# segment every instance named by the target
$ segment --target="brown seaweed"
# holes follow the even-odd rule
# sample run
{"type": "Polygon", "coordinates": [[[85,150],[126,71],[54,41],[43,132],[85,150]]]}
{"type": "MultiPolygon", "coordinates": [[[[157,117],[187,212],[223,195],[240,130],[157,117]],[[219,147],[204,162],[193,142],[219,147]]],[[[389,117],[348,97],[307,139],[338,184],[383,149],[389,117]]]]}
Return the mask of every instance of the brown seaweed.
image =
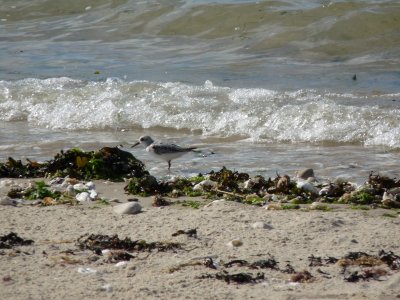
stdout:
{"type": "Polygon", "coordinates": [[[194,229],[182,230],[178,230],[178,231],[172,234],[172,236],[176,236],[184,234],[188,235],[186,236],[197,238],[197,230],[196,228],[194,229]]]}
{"type": "Polygon", "coordinates": [[[127,237],[124,239],[120,239],[117,234],[112,236],[97,234],[93,234],[89,235],[83,235],[77,239],[77,245],[82,249],[88,249],[93,251],[107,249],[120,249],[128,251],[148,251],[157,250],[161,252],[172,250],[181,249],[181,243],[165,242],[147,242],[144,240],[132,240],[127,237]]]}
{"type": "Polygon", "coordinates": [[[258,273],[254,275],[250,273],[240,273],[230,274],[225,271],[223,271],[215,274],[205,274],[199,277],[201,279],[207,279],[214,278],[220,280],[222,280],[229,284],[232,282],[239,284],[257,283],[258,281],[266,279],[264,273],[258,273]]]}
{"type": "Polygon", "coordinates": [[[0,249],[10,249],[14,247],[15,246],[24,246],[33,244],[35,242],[32,240],[20,238],[16,233],[12,232],[8,234],[3,236],[0,236],[0,249]]]}

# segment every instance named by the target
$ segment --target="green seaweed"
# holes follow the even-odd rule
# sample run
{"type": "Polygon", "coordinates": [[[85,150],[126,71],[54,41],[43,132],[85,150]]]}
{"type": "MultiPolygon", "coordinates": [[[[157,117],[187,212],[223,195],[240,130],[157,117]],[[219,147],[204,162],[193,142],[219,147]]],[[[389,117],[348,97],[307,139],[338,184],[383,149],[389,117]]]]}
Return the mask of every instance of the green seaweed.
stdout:
{"type": "Polygon", "coordinates": [[[46,197],[50,197],[55,199],[60,197],[61,193],[59,192],[53,192],[48,189],[49,186],[43,181],[38,181],[36,182],[35,183],[35,187],[29,189],[25,191],[25,198],[29,200],[31,200],[42,199],[46,197]]]}

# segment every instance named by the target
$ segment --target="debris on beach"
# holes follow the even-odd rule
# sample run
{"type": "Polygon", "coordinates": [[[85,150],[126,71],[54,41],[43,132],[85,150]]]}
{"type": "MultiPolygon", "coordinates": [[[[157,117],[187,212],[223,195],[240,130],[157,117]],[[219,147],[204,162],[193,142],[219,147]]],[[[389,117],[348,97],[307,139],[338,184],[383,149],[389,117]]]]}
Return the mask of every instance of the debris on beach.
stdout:
{"type": "Polygon", "coordinates": [[[10,233],[3,236],[0,236],[0,249],[10,249],[16,246],[24,246],[33,244],[34,242],[33,240],[25,239],[24,239],[20,237],[15,233],[14,232],[10,232],[10,233]]]}
{"type": "Polygon", "coordinates": [[[60,204],[75,204],[84,202],[101,200],[98,195],[97,191],[95,189],[95,184],[90,181],[85,183],[73,178],[66,176],[65,178],[57,177],[47,182],[42,180],[38,181],[32,181],[25,183],[15,183],[10,185],[10,189],[7,194],[8,197],[18,203],[27,204],[39,204],[44,206],[60,204]]]}

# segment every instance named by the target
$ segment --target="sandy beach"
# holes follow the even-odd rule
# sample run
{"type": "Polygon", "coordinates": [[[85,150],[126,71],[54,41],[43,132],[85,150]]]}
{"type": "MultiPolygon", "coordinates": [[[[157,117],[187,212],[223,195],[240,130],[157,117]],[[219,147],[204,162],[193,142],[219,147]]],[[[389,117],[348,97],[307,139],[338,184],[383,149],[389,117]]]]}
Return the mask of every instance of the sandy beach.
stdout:
{"type": "MultiPolygon", "coordinates": [[[[362,252],[375,256],[382,250],[400,255],[398,227],[400,220],[393,210],[376,209],[366,210],[353,210],[344,205],[331,205],[331,211],[286,210],[267,210],[263,208],[229,201],[216,201],[196,209],[178,204],[161,207],[152,207],[152,197],[138,199],[144,210],[136,215],[121,215],[114,212],[113,207],[116,203],[106,205],[96,202],[75,206],[65,205],[43,206],[26,205],[0,206],[0,237],[14,231],[20,238],[34,240],[33,244],[0,250],[0,292],[3,299],[396,299],[400,297],[400,272],[382,263],[374,263],[370,266],[348,266],[344,272],[343,259],[349,252],[362,252]],[[163,251],[127,251],[134,257],[124,263],[110,258],[110,252],[99,253],[79,247],[78,239],[85,234],[118,235],[119,239],[143,240],[150,242],[179,243],[179,248],[163,251]],[[238,283],[224,275],[240,274],[249,274],[253,280],[248,283],[238,283]],[[374,271],[378,275],[349,282],[350,275],[357,271],[359,275],[374,271]],[[254,268],[251,264],[260,260],[276,262],[275,266],[254,268]],[[185,234],[189,229],[196,229],[196,235],[185,234]],[[335,263],[332,258],[340,259],[335,263]]],[[[100,196],[125,202],[133,196],[124,194],[123,188],[125,184],[99,181],[95,183],[100,196]]],[[[173,202],[185,200],[179,198],[167,200],[173,202]]],[[[2,197],[7,189],[1,189],[2,197]]]]}

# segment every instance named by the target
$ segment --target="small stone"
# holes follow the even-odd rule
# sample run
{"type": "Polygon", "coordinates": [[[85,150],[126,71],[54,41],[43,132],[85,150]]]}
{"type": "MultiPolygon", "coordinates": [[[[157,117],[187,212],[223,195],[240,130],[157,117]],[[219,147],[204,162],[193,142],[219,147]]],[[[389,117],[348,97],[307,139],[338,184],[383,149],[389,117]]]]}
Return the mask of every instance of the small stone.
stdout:
{"type": "Polygon", "coordinates": [[[85,184],[86,188],[90,190],[94,190],[95,188],[95,184],[91,181],[89,182],[88,182],[85,184]]]}
{"type": "Polygon", "coordinates": [[[217,183],[211,180],[204,180],[194,186],[193,189],[195,191],[208,191],[216,187],[217,185],[217,183]]]}
{"type": "Polygon", "coordinates": [[[310,168],[306,169],[300,170],[296,172],[296,177],[306,180],[310,177],[315,177],[313,169],[310,168]]]}
{"type": "Polygon", "coordinates": [[[86,191],[87,189],[86,185],[85,185],[81,183],[77,183],[79,184],[74,184],[73,187],[76,191],[86,191]]]}
{"type": "Polygon", "coordinates": [[[142,206],[137,202],[128,202],[118,205],[114,206],[114,208],[113,208],[116,213],[123,214],[137,214],[141,212],[142,210],[142,206]]]}
{"type": "Polygon", "coordinates": [[[117,263],[113,266],[118,267],[126,267],[128,263],[127,261],[121,261],[117,263]]]}
{"type": "Polygon", "coordinates": [[[90,201],[90,197],[88,192],[84,192],[77,194],[75,197],[77,201],[81,202],[90,201]]]}
{"type": "Polygon", "coordinates": [[[296,186],[304,191],[309,192],[315,195],[319,195],[320,190],[311,183],[306,181],[298,181],[296,186]]]}
{"type": "Polygon", "coordinates": [[[89,196],[91,200],[93,200],[97,199],[98,195],[98,193],[94,190],[90,190],[89,196]]]}
{"type": "Polygon", "coordinates": [[[238,247],[243,245],[243,242],[239,239],[234,239],[230,241],[229,241],[227,245],[230,247],[238,247]]]}
{"type": "Polygon", "coordinates": [[[113,291],[113,288],[111,284],[106,284],[102,286],[101,289],[102,291],[111,292],[113,291]]]}

